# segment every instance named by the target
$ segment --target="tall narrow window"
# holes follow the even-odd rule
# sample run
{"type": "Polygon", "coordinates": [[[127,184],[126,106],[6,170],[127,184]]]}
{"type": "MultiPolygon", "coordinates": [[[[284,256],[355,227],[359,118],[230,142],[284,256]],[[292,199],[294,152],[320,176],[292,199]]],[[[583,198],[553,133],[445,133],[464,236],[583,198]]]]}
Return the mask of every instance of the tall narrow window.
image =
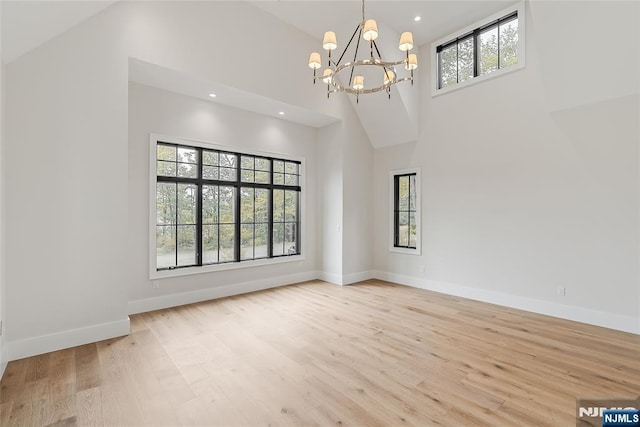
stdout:
{"type": "Polygon", "coordinates": [[[420,235],[419,170],[405,170],[401,171],[392,172],[391,177],[393,191],[392,204],[392,250],[398,252],[419,253],[420,235]]]}
{"type": "Polygon", "coordinates": [[[300,174],[301,162],[245,153],[237,153],[200,146],[191,146],[169,142],[154,141],[155,177],[153,184],[155,195],[155,271],[273,258],[300,254],[300,174]]]}

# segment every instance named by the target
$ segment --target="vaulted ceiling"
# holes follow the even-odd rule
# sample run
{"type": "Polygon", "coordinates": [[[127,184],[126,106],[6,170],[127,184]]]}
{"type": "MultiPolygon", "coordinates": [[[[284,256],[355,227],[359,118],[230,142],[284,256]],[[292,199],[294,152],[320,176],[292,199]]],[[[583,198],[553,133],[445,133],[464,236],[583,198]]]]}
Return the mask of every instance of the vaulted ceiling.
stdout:
{"type": "MultiPolygon", "coordinates": [[[[397,48],[397,41],[404,30],[413,32],[415,45],[420,46],[431,42],[513,4],[514,0],[486,1],[388,1],[368,0],[365,5],[366,18],[375,18],[379,24],[381,53],[384,58],[400,59],[401,53],[397,48]]],[[[116,2],[112,1],[34,1],[26,0],[10,1],[4,0],[0,3],[2,10],[2,63],[10,62],[99,12],[116,2]]],[[[393,88],[390,99],[383,93],[368,96],[356,105],[354,97],[350,97],[356,112],[374,148],[416,140],[419,130],[416,111],[419,107],[417,90],[404,83],[393,88]]],[[[358,0],[350,1],[301,1],[253,1],[249,3],[275,16],[284,23],[307,33],[318,40],[318,51],[321,51],[321,38],[326,30],[336,31],[340,51],[351,36],[362,15],[362,2],[358,0]]],[[[192,96],[192,88],[198,83],[188,77],[148,68],[139,67],[133,69],[135,80],[192,96]]],[[[229,105],[257,112],[278,110],[278,101],[252,98],[251,94],[242,93],[229,105]],[[269,108],[269,102],[273,102],[273,108],[269,108]]],[[[322,126],[332,121],[325,117],[314,116],[313,112],[298,110],[298,114],[287,118],[307,125],[322,126]]],[[[428,87],[424,82],[422,94],[427,93],[428,87]]],[[[420,61],[424,66],[424,57],[420,61]]]]}

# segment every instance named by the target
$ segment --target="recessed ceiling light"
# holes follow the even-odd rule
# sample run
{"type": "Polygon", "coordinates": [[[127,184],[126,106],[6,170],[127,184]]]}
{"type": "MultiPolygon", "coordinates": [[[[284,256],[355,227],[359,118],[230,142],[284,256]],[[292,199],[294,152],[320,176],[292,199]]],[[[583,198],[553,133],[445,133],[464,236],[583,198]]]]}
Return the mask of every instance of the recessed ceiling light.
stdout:
{"type": "Polygon", "coordinates": [[[281,111],[277,114],[282,115],[286,114],[282,111],[281,111]]]}
{"type": "Polygon", "coordinates": [[[414,19],[415,22],[419,22],[421,19],[421,17],[419,16],[415,16],[414,19]]]}
{"type": "Polygon", "coordinates": [[[209,95],[210,97],[215,98],[217,95],[214,93],[210,93],[209,95]]]}

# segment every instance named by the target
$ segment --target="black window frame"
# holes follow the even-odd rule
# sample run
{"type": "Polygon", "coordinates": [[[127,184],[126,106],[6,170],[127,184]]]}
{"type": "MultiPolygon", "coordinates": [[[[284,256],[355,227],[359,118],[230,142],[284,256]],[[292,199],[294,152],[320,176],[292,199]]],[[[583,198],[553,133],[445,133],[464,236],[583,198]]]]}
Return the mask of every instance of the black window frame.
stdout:
{"type": "MultiPolygon", "coordinates": [[[[408,245],[400,245],[400,213],[407,213],[410,219],[410,213],[413,212],[415,216],[419,215],[418,208],[418,176],[417,172],[408,172],[406,173],[393,174],[393,237],[393,247],[403,249],[417,249],[418,239],[417,234],[415,239],[416,245],[412,246],[409,244],[411,240],[408,236],[407,240],[408,245]],[[410,210],[411,182],[410,178],[408,191],[409,197],[406,210],[400,210],[400,193],[399,189],[400,185],[400,178],[415,176],[416,196],[416,200],[414,200],[415,210],[410,210]]],[[[411,223],[409,219],[408,230],[410,230],[411,223]]],[[[418,223],[418,219],[416,217],[416,224],[418,223]]]]}
{"type": "MultiPolygon", "coordinates": [[[[494,20],[471,31],[463,34],[453,39],[441,44],[436,47],[437,75],[437,90],[452,87],[461,83],[459,79],[459,44],[471,38],[473,41],[473,75],[470,79],[478,77],[482,75],[480,68],[480,38],[482,34],[495,28],[498,29],[497,33],[498,53],[497,70],[504,69],[500,64],[500,26],[519,19],[518,9],[498,19],[494,20]],[[446,49],[456,45],[456,83],[447,86],[443,86],[442,73],[442,59],[441,52],[446,49]]],[[[520,43],[520,37],[517,42],[520,43]]]]}
{"type": "MultiPolygon", "coordinates": [[[[155,144],[155,150],[156,174],[155,187],[162,182],[181,184],[191,184],[196,186],[196,228],[195,235],[196,251],[195,264],[185,265],[178,265],[178,237],[176,232],[176,265],[172,266],[159,268],[157,264],[157,242],[155,256],[156,272],[172,271],[185,268],[202,267],[280,258],[302,255],[301,241],[302,165],[301,161],[291,159],[272,157],[260,153],[236,152],[219,148],[207,147],[171,142],[158,139],[155,144]],[[234,260],[203,263],[203,217],[202,213],[203,199],[203,186],[233,187],[235,192],[234,205],[234,260]],[[268,190],[268,202],[267,213],[268,217],[267,232],[267,256],[258,258],[242,259],[241,252],[242,248],[241,244],[242,240],[241,231],[242,226],[241,207],[242,188],[263,189],[268,190]],[[279,255],[273,255],[273,190],[293,191],[297,193],[295,221],[288,221],[296,228],[295,245],[284,253],[279,255]],[[197,151],[197,178],[192,178],[174,176],[158,175],[157,165],[159,161],[157,153],[159,146],[175,147],[176,151],[180,148],[184,148],[197,151]],[[204,151],[236,156],[236,180],[211,179],[203,177],[204,151]],[[287,164],[297,164],[297,173],[285,173],[291,177],[296,177],[296,185],[283,183],[279,184],[274,184],[274,162],[284,162],[285,168],[287,164]],[[255,172],[265,170],[255,168],[255,159],[264,159],[268,161],[269,167],[269,183],[255,182],[255,172]],[[242,167],[242,157],[253,157],[253,166],[254,178],[253,182],[242,180],[242,171],[247,169],[242,167]]],[[[156,219],[154,230],[159,226],[156,219]]],[[[254,235],[254,257],[255,255],[255,233],[254,235]]],[[[180,163],[178,158],[174,163],[180,163]]],[[[157,213],[157,200],[155,207],[157,213]]]]}

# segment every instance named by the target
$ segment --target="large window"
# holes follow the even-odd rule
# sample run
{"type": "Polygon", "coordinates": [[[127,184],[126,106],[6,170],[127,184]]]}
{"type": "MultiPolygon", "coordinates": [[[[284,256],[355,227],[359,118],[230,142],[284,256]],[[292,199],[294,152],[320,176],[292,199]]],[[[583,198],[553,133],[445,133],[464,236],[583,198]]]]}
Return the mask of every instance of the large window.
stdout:
{"type": "Polygon", "coordinates": [[[420,208],[419,185],[420,179],[419,170],[415,169],[409,170],[395,171],[391,173],[390,182],[392,189],[392,217],[391,221],[392,227],[392,240],[391,250],[397,252],[414,253],[419,253],[420,249],[420,208]]]}
{"type": "Polygon", "coordinates": [[[519,68],[524,65],[523,8],[521,4],[516,10],[512,9],[490,18],[455,35],[434,43],[435,57],[436,92],[448,88],[460,86],[464,83],[470,83],[480,77],[487,76],[502,70],[519,68]]]}
{"type": "Polygon", "coordinates": [[[232,152],[199,146],[193,146],[156,140],[155,144],[155,270],[159,271],[289,256],[300,254],[300,227],[301,161],[276,158],[262,155],[232,152]]]}

